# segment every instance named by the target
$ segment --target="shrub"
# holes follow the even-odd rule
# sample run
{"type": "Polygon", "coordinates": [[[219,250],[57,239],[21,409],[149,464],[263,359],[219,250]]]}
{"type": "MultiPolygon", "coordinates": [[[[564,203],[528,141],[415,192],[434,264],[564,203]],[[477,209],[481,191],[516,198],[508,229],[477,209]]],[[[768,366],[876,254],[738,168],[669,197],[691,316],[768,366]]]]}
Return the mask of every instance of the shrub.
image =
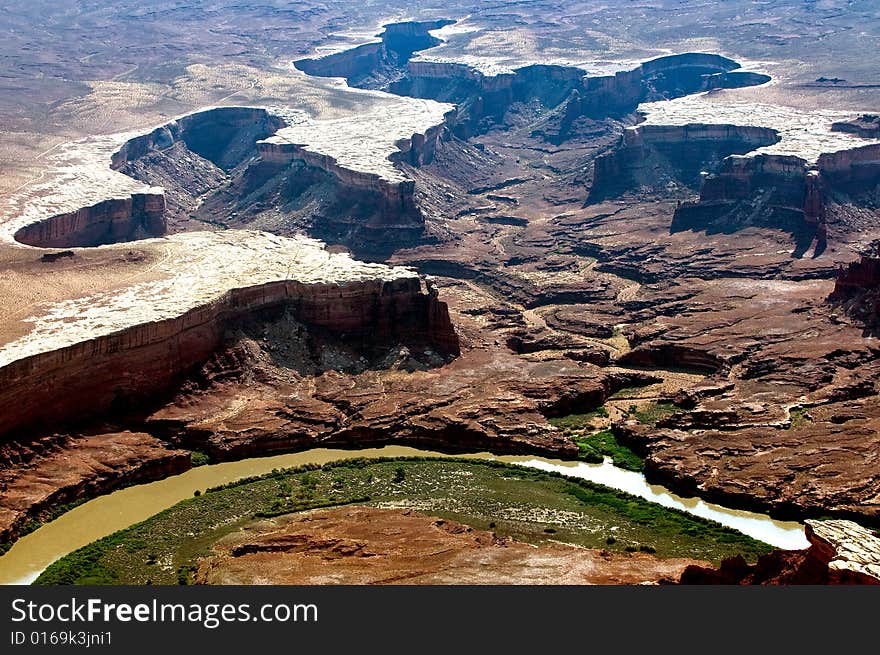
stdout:
{"type": "Polygon", "coordinates": [[[191,451],[191,466],[195,468],[201,466],[206,465],[210,463],[210,458],[206,453],[199,451],[191,451]]]}

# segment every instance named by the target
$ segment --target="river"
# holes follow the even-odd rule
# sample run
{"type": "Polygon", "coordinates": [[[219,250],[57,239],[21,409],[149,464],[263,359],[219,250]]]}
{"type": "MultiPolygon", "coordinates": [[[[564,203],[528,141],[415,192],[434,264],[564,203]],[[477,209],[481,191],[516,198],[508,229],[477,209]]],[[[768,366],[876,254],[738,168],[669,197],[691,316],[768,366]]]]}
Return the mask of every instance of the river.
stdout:
{"type": "Polygon", "coordinates": [[[694,498],[681,498],[661,486],[648,484],[643,474],[620,469],[607,460],[601,464],[556,460],[530,456],[501,456],[485,453],[452,456],[408,447],[390,446],[382,448],[354,450],[314,449],[303,452],[203,466],[159,481],[125,488],[86,502],[20,539],[0,560],[0,584],[30,584],[50,564],[61,557],[96,540],[137,523],[193,495],[194,491],[220,485],[250,476],[264,474],[276,469],[362,457],[432,456],[476,458],[513,463],[546,471],[552,471],[602,484],[663,505],[716,521],[779,548],[798,549],[809,546],[800,523],[777,521],[763,514],[730,509],[694,498]]]}

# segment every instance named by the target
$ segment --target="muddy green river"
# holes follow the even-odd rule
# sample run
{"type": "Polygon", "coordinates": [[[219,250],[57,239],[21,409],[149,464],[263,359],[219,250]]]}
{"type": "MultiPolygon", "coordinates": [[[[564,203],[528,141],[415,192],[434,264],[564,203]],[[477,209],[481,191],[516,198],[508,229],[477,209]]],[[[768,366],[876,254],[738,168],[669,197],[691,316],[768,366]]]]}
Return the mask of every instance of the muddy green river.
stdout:
{"type": "Polygon", "coordinates": [[[663,505],[716,521],[779,548],[798,549],[808,546],[801,523],[777,521],[763,514],[730,509],[694,498],[681,498],[661,486],[648,484],[643,474],[620,469],[607,460],[601,464],[554,460],[531,456],[499,456],[483,453],[454,456],[406,447],[390,446],[383,448],[356,450],[314,449],[298,453],[256,458],[199,467],[164,480],[122,489],[86,502],[19,540],[0,560],[0,584],[29,584],[50,564],[61,557],[91,542],[137,523],[193,495],[194,491],[224,484],[245,477],[267,473],[274,469],[363,457],[429,456],[478,458],[518,464],[546,471],[552,471],[602,484],[663,505]]]}

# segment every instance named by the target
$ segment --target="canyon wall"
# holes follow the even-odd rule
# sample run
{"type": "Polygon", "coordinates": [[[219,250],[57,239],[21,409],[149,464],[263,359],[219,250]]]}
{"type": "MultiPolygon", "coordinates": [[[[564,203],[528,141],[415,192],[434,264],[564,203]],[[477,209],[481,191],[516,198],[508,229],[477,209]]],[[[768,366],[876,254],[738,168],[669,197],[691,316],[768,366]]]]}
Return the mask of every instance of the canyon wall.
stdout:
{"type": "Polygon", "coordinates": [[[717,168],[724,159],[732,154],[743,154],[779,141],[778,133],[773,129],[732,125],[688,124],[684,125],[642,125],[625,130],[617,146],[609,153],[598,157],[594,163],[593,184],[590,191],[590,200],[594,201],[642,187],[666,186],[667,182],[674,181],[698,190],[702,180],[701,173],[717,168]]]}
{"type": "Polygon", "coordinates": [[[856,196],[866,193],[872,194],[880,183],[880,145],[874,144],[832,153],[823,154],[818,158],[817,168],[826,184],[833,190],[856,196]]]}
{"type": "Polygon", "coordinates": [[[379,279],[338,284],[330,283],[306,284],[294,281],[282,281],[231,290],[218,299],[172,319],[138,325],[63,348],[17,360],[0,369],[0,403],[5,409],[0,418],[0,435],[50,427],[56,423],[106,410],[120,409],[166,390],[186,371],[206,360],[221,344],[225,330],[236,321],[268,308],[288,306],[302,323],[321,327],[367,349],[400,343],[432,348],[446,355],[458,355],[458,340],[445,307],[434,292],[423,293],[420,279],[416,275],[385,281],[379,279]]]}
{"type": "Polygon", "coordinates": [[[77,210],[56,215],[45,220],[28,225],[18,230],[13,236],[18,242],[37,247],[52,248],[88,247],[164,235],[166,230],[164,194],[159,193],[135,193],[126,198],[109,199],[77,210]]]}
{"type": "MultiPolygon", "coordinates": [[[[341,165],[335,157],[318,151],[312,146],[289,141],[283,135],[256,143],[258,157],[234,184],[243,197],[256,189],[271,190],[275,197],[264,197],[261,202],[283,207],[296,214],[297,200],[311,188],[322,189],[321,196],[324,208],[305,228],[310,234],[329,242],[344,244],[361,258],[382,259],[382,253],[419,242],[424,233],[424,217],[414,198],[415,183],[396,170],[390,175],[377,166],[372,171],[341,165]]],[[[397,141],[389,160],[419,167],[430,163],[440,142],[447,137],[448,131],[445,121],[397,141]]]]}
{"type": "Polygon", "coordinates": [[[824,248],[825,236],[823,182],[804,159],[789,155],[758,154],[754,156],[731,156],[726,158],[715,172],[705,176],[701,187],[699,201],[682,204],[675,212],[670,229],[674,232],[685,230],[707,230],[711,232],[733,232],[748,226],[767,227],[791,232],[797,242],[796,254],[801,255],[816,238],[818,249],[824,248]]]}
{"type": "Polygon", "coordinates": [[[829,301],[841,307],[846,313],[869,329],[880,328],[880,247],[875,247],[873,254],[863,255],[860,260],[852,263],[838,271],[833,292],[829,297],[829,301]]]}
{"type": "Polygon", "coordinates": [[[455,109],[445,113],[443,122],[429,128],[424,133],[415,133],[410,137],[396,142],[399,152],[391,156],[392,161],[400,161],[418,167],[429,164],[433,161],[438,145],[448,136],[449,126],[454,123],[455,109]]]}
{"type": "Polygon", "coordinates": [[[423,219],[413,200],[414,182],[410,180],[395,182],[383,179],[379,174],[354,170],[339,165],[334,157],[309,150],[301,145],[274,141],[270,142],[263,141],[256,144],[261,161],[280,169],[290,165],[295,161],[299,160],[310,166],[330,174],[341,184],[357,192],[364,192],[375,197],[379,209],[378,218],[385,218],[380,223],[400,223],[412,222],[421,223],[423,219]]]}
{"type": "Polygon", "coordinates": [[[362,88],[383,88],[401,76],[405,66],[414,52],[440,45],[441,41],[429,32],[455,22],[450,20],[437,20],[435,21],[409,21],[385,25],[379,41],[368,43],[340,52],[312,58],[303,59],[293,62],[296,68],[310,75],[326,77],[344,77],[350,85],[362,88]]]}
{"type": "MultiPolygon", "coordinates": [[[[109,167],[124,174],[132,173],[132,163],[153,153],[165,151],[181,141],[189,149],[225,170],[231,169],[253,154],[256,141],[270,135],[284,126],[284,122],[263,109],[243,107],[220,107],[188,115],[125,142],[110,158],[109,167]]],[[[61,213],[23,227],[15,233],[14,238],[21,243],[37,247],[52,248],[90,247],[164,235],[167,229],[165,196],[156,189],[104,200],[69,212],[61,213]]]]}
{"type": "Polygon", "coordinates": [[[738,63],[720,55],[701,53],[685,53],[657,58],[646,62],[631,70],[619,72],[609,76],[585,77],[580,100],[582,113],[593,116],[603,116],[627,113],[634,110],[641,102],[673,98],[719,87],[748,86],[769,81],[769,77],[758,74],[732,76],[728,74],[739,67],[738,63]]]}
{"type": "Polygon", "coordinates": [[[790,155],[760,154],[752,156],[731,156],[724,159],[716,171],[704,177],[698,202],[682,204],[676,211],[671,226],[672,231],[687,230],[735,231],[750,225],[769,227],[789,231],[797,237],[796,255],[802,254],[811,241],[816,239],[816,252],[820,253],[826,247],[827,233],[826,209],[830,200],[859,204],[861,195],[871,195],[880,183],[880,144],[821,154],[813,166],[801,158],[790,155]]]}
{"type": "Polygon", "coordinates": [[[151,152],[167,149],[177,141],[183,141],[189,150],[211,161],[224,170],[231,169],[253,153],[256,142],[273,134],[286,125],[282,119],[262,108],[242,107],[218,107],[187,115],[160,127],[147,134],[136,137],[126,142],[111,158],[111,167],[115,170],[123,170],[126,163],[143,157],[151,152]]]}
{"type": "Polygon", "coordinates": [[[762,74],[734,71],[740,65],[716,54],[687,53],[650,60],[633,69],[612,75],[591,77],[586,70],[573,66],[535,64],[523,66],[514,70],[489,75],[464,64],[416,58],[407,63],[406,74],[389,85],[388,90],[397,94],[457,103],[459,112],[453,125],[456,135],[466,138],[480,132],[486,119],[498,122],[513,103],[537,101],[546,107],[554,108],[564,103],[566,118],[569,122],[582,115],[592,118],[619,117],[633,112],[640,102],[672,98],[710,89],[749,86],[766,82],[771,78],[762,74]]]}

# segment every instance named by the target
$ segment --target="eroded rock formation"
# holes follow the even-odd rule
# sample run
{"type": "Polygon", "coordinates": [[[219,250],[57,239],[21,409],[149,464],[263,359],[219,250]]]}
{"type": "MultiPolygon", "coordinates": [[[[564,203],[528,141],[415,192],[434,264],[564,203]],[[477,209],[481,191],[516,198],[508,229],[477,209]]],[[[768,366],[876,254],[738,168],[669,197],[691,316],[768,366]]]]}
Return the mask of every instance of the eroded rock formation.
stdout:
{"type": "Polygon", "coordinates": [[[874,244],[871,254],[863,255],[860,260],[849,264],[846,268],[842,268],[838,273],[833,291],[829,298],[831,302],[842,307],[845,312],[869,330],[880,328],[880,244],[874,244]]]}
{"type": "MultiPolygon", "coordinates": [[[[191,209],[200,196],[209,190],[211,182],[217,183],[224,175],[213,174],[212,169],[230,170],[252,154],[257,140],[270,135],[284,126],[284,122],[263,109],[240,107],[222,107],[191,114],[128,140],[110,156],[110,168],[151,185],[149,189],[124,191],[113,197],[27,224],[16,231],[14,237],[18,242],[33,246],[49,248],[70,247],[88,247],[165,235],[167,227],[166,207],[174,218],[191,209]],[[181,174],[180,170],[167,171],[168,164],[180,150],[193,156],[193,161],[186,162],[189,169],[181,174]],[[165,195],[159,187],[168,185],[173,189],[167,208],[165,195]],[[157,175],[156,170],[168,173],[157,175]]],[[[90,162],[96,166],[107,165],[97,162],[90,162]]]]}
{"type": "Polygon", "coordinates": [[[646,125],[626,129],[612,152],[597,158],[594,164],[593,184],[590,190],[590,200],[595,201],[627,191],[654,189],[668,194],[670,185],[681,185],[698,190],[702,181],[702,174],[717,168],[723,159],[732,154],[743,154],[778,141],[778,135],[773,129],[728,125],[689,124],[680,126],[646,125]]]}
{"type": "Polygon", "coordinates": [[[14,236],[20,243],[43,248],[89,247],[105,244],[124,242],[163,235],[166,230],[165,197],[158,193],[134,193],[126,198],[110,199],[70,212],[56,215],[44,220],[19,229],[14,236]]]}
{"type": "Polygon", "coordinates": [[[406,75],[388,87],[394,93],[458,103],[458,111],[454,126],[455,133],[464,137],[481,133],[494,124],[499,124],[512,105],[536,102],[546,107],[559,109],[563,116],[562,133],[580,116],[596,119],[624,116],[634,111],[640,102],[676,97],[714,88],[759,84],[770,80],[765,76],[756,74],[737,76],[729,74],[740,65],[729,59],[713,54],[687,53],[658,58],[612,76],[590,76],[587,70],[571,66],[534,64],[521,67],[512,71],[489,75],[461,63],[421,58],[415,58],[408,63],[406,75]]]}
{"type": "Polygon", "coordinates": [[[109,492],[123,485],[143,483],[180,473],[190,468],[190,452],[171,449],[163,442],[147,433],[126,432],[43,440],[35,443],[2,442],[0,448],[0,544],[14,541],[28,522],[46,519],[59,507],[86,498],[109,492]]]}
{"type": "Polygon", "coordinates": [[[434,293],[423,292],[419,276],[405,270],[357,263],[346,256],[326,253],[318,243],[307,240],[275,238],[265,234],[237,231],[219,235],[196,233],[178,236],[179,258],[168,262],[170,277],[151,287],[141,287],[137,304],[128,304],[122,295],[84,297],[78,318],[46,318],[27,336],[2,348],[0,401],[7,409],[0,418],[0,433],[29,429],[108,409],[167,389],[181,374],[205,360],[219,346],[225,329],[236,320],[275,306],[289,306],[301,322],[322,327],[359,343],[424,345],[453,356],[458,352],[457,339],[443,304],[434,293]],[[204,258],[235,257],[231,281],[219,276],[194,285],[190,275],[197,274],[204,258]]]}
{"type": "Polygon", "coordinates": [[[700,189],[700,200],[695,203],[685,203],[676,210],[670,229],[676,231],[687,229],[732,232],[753,225],[776,228],[792,233],[799,244],[799,252],[803,252],[818,234],[818,219],[814,194],[818,191],[813,171],[808,171],[806,161],[797,157],[780,155],[758,155],[749,157],[727,157],[715,173],[706,176],[700,189]]]}
{"type": "Polygon", "coordinates": [[[839,520],[807,520],[805,531],[811,547],[804,551],[776,551],[760,557],[755,565],[748,565],[742,557],[729,558],[723,561],[718,569],[693,565],[687,567],[680,578],[681,584],[728,584],[751,585],[806,584],[857,584],[880,585],[880,539],[869,530],[851,521],[839,520]]]}
{"type": "MultiPolygon", "coordinates": [[[[873,195],[880,180],[880,145],[867,145],[862,147],[821,154],[814,164],[794,155],[762,154],[726,157],[714,171],[704,176],[698,202],[684,202],[676,211],[671,226],[673,232],[686,229],[725,232],[734,232],[750,226],[768,227],[790,232],[796,243],[793,256],[801,257],[815,241],[814,256],[820,255],[827,246],[830,204],[860,207],[873,207],[873,195]]],[[[846,211],[834,208],[835,212],[842,213],[846,221],[846,211]]]]}
{"type": "Polygon", "coordinates": [[[294,65],[307,74],[328,77],[343,77],[352,86],[363,88],[382,88],[399,78],[408,61],[415,52],[439,45],[442,41],[429,33],[455,21],[448,20],[437,20],[435,21],[411,21],[386,24],[377,41],[325,56],[298,60],[294,65]]]}

